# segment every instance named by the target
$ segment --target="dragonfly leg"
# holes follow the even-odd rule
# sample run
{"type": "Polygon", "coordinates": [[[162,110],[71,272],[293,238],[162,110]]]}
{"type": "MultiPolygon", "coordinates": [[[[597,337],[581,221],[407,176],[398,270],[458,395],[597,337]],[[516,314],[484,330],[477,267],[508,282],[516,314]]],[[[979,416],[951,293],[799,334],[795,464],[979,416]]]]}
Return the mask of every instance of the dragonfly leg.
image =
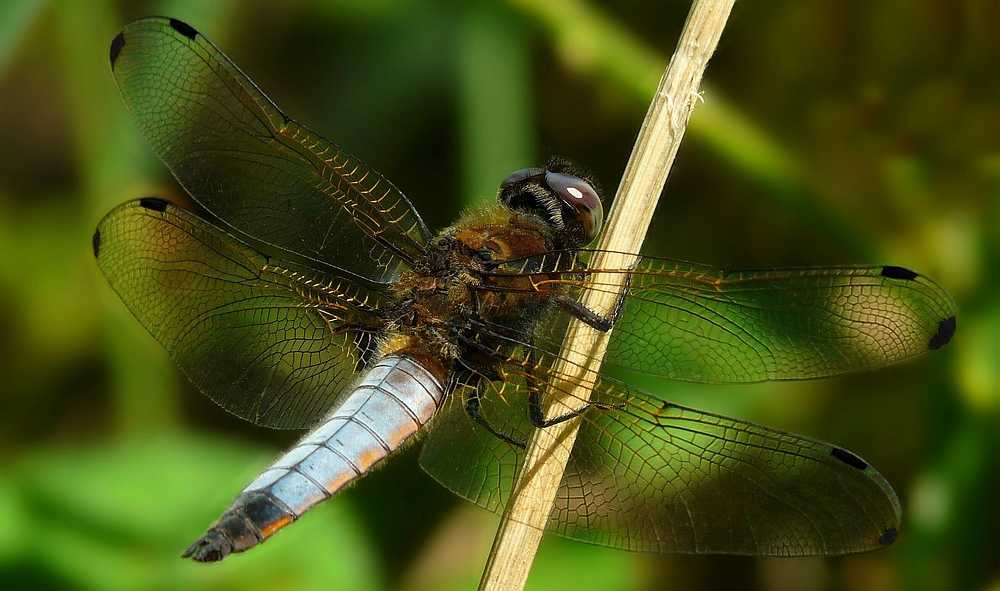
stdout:
{"type": "Polygon", "coordinates": [[[592,406],[588,403],[579,409],[573,410],[561,416],[547,420],[541,406],[541,397],[538,391],[532,390],[529,396],[529,417],[532,423],[538,428],[547,428],[573,418],[582,414],[592,406]]]}
{"type": "MultiPolygon", "coordinates": [[[[589,402],[580,408],[551,419],[547,419],[542,408],[541,399],[542,383],[534,377],[533,373],[529,370],[525,378],[529,390],[528,403],[529,419],[536,428],[546,428],[566,421],[583,414],[592,407],[604,410],[623,408],[624,404],[611,405],[589,402]]],[[[534,367],[535,362],[534,347],[534,341],[532,340],[532,346],[527,349],[527,367],[534,367]]]]}
{"type": "Polygon", "coordinates": [[[502,440],[521,449],[526,449],[526,442],[518,440],[510,436],[495,429],[481,413],[481,403],[480,396],[477,390],[471,390],[465,401],[464,406],[466,412],[471,419],[483,427],[493,435],[502,440]]]}
{"type": "Polygon", "coordinates": [[[591,327],[602,332],[607,332],[614,326],[615,317],[607,318],[598,314],[585,306],[577,300],[567,295],[560,294],[553,297],[553,301],[560,307],[579,320],[591,327]]]}
{"type": "Polygon", "coordinates": [[[630,272],[626,277],[625,283],[620,293],[611,315],[612,326],[619,319],[623,311],[627,296],[629,295],[632,278],[632,274],[630,272]]]}
{"type": "Polygon", "coordinates": [[[540,396],[537,391],[532,391],[529,395],[529,417],[534,426],[538,428],[547,428],[574,418],[583,414],[592,408],[600,410],[620,410],[624,409],[626,405],[624,402],[615,404],[608,404],[589,402],[578,409],[573,410],[557,417],[550,419],[546,419],[542,409],[540,396]]]}
{"type": "MultiPolygon", "coordinates": [[[[610,405],[596,402],[588,402],[580,408],[551,419],[546,419],[541,402],[541,389],[537,380],[528,372],[529,376],[526,380],[529,388],[529,417],[533,425],[537,428],[546,428],[566,421],[581,415],[591,408],[596,408],[600,410],[620,410],[625,408],[625,402],[610,405]]],[[[528,349],[528,359],[530,365],[534,363],[534,347],[528,349]]]]}
{"type": "Polygon", "coordinates": [[[628,275],[625,287],[619,296],[610,317],[605,317],[588,308],[576,299],[564,294],[553,296],[553,301],[560,307],[582,322],[601,332],[609,332],[621,315],[628,294],[632,275],[628,275]]]}

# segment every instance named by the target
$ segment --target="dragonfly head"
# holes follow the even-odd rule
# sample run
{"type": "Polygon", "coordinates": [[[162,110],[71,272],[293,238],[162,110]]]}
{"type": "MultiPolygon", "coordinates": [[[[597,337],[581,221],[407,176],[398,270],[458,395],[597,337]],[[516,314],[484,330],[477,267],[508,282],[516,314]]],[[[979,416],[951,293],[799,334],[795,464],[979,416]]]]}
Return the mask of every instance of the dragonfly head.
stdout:
{"type": "Polygon", "coordinates": [[[498,193],[498,200],[512,209],[538,215],[559,234],[565,246],[571,248],[579,248],[593,241],[599,233],[603,224],[603,209],[598,189],[586,174],[572,168],[570,164],[560,159],[551,159],[544,168],[528,168],[519,170],[511,174],[501,183],[498,193]]]}

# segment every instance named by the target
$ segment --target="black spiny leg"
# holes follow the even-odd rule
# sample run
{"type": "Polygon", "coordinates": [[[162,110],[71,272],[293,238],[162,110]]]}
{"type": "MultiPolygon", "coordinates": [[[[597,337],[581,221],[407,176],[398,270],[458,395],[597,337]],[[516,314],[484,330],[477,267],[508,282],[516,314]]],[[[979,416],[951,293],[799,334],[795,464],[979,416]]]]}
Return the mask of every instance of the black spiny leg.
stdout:
{"type": "MultiPolygon", "coordinates": [[[[605,333],[612,329],[623,311],[631,280],[631,274],[629,274],[610,318],[603,317],[587,307],[577,300],[569,296],[562,294],[553,297],[554,302],[574,317],[595,329],[605,333]]],[[[553,419],[546,419],[541,406],[540,390],[534,378],[529,378],[529,416],[533,424],[538,428],[545,428],[566,421],[582,414],[592,407],[606,410],[624,408],[624,403],[610,406],[589,402],[579,409],[574,410],[553,419]]],[[[528,358],[530,366],[534,367],[533,347],[528,349],[528,358]]]]}
{"type": "Polygon", "coordinates": [[[624,288],[609,318],[600,315],[588,308],[576,299],[564,294],[553,296],[553,301],[560,307],[582,322],[601,332],[608,332],[614,325],[622,313],[631,281],[631,274],[628,274],[624,288]]]}
{"type": "Polygon", "coordinates": [[[546,419],[543,411],[541,407],[541,397],[538,389],[532,389],[529,394],[529,417],[533,425],[538,428],[547,428],[574,418],[583,414],[592,408],[603,410],[621,410],[625,408],[625,402],[611,405],[593,402],[589,402],[585,404],[580,408],[576,409],[552,419],[546,419]]]}
{"type": "MultiPolygon", "coordinates": [[[[468,416],[494,436],[522,450],[526,449],[527,441],[519,440],[495,429],[481,412],[481,398],[478,386],[481,381],[470,383],[472,377],[476,376],[481,380],[504,382],[504,376],[498,372],[479,367],[474,367],[463,361],[461,362],[465,367],[460,376],[454,377],[455,385],[462,383],[470,390],[464,401],[464,408],[468,416]]],[[[469,350],[477,352],[488,359],[499,359],[497,352],[485,346],[473,338],[464,338],[463,343],[469,350]]]]}
{"type": "MultiPolygon", "coordinates": [[[[531,422],[537,428],[546,428],[566,421],[581,415],[592,407],[602,410],[619,410],[625,408],[625,403],[611,405],[589,402],[579,408],[552,419],[546,419],[545,414],[541,406],[541,388],[531,369],[535,367],[534,344],[532,340],[532,346],[527,348],[527,364],[529,368],[527,374],[526,381],[529,391],[528,409],[531,422]]],[[[616,308],[611,324],[616,320],[623,301],[623,297],[616,308]]],[[[580,308],[587,311],[595,317],[602,318],[594,313],[577,302],[580,308]]],[[[601,330],[600,327],[594,326],[597,330],[601,330]]]]}
{"type": "MultiPolygon", "coordinates": [[[[534,341],[532,340],[531,346],[526,348],[527,358],[526,369],[527,369],[525,381],[529,391],[528,409],[531,422],[537,428],[546,428],[563,422],[580,415],[591,407],[589,403],[578,409],[552,419],[546,419],[545,414],[541,406],[541,392],[543,386],[535,376],[533,370],[536,366],[534,350],[534,341]]],[[[597,318],[602,318],[574,300],[570,300],[577,304],[581,308],[597,318]]]]}
{"type": "Polygon", "coordinates": [[[595,329],[603,332],[607,332],[613,327],[616,317],[606,318],[598,314],[585,306],[577,300],[567,295],[557,295],[552,298],[558,306],[568,312],[574,317],[595,329]]]}
{"type": "Polygon", "coordinates": [[[541,398],[538,389],[532,389],[529,394],[529,417],[533,425],[538,428],[547,428],[566,421],[581,415],[593,405],[590,403],[585,404],[582,408],[574,410],[553,419],[546,419],[544,412],[541,407],[541,398]]]}
{"type": "Polygon", "coordinates": [[[470,389],[470,392],[464,403],[464,407],[466,412],[471,419],[483,427],[493,435],[502,440],[521,449],[526,449],[526,442],[518,440],[510,436],[495,429],[481,413],[481,400],[478,389],[470,389]]]}

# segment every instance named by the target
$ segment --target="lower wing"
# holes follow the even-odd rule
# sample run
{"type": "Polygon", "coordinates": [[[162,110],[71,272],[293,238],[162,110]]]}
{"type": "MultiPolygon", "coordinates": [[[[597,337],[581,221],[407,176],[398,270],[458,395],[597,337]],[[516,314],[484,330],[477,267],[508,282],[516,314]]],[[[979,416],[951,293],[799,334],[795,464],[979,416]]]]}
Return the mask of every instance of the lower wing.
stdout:
{"type": "MultiPolygon", "coordinates": [[[[893,489],[878,472],[855,454],[828,443],[660,401],[601,374],[592,374],[593,388],[547,529],[561,536],[602,545],[638,551],[686,553],[722,553],[783,556],[834,555],[872,550],[893,543],[900,524],[901,508],[893,489]]],[[[544,409],[552,396],[554,358],[523,345],[491,380],[474,372],[458,385],[434,423],[421,455],[421,467],[452,491],[494,512],[502,512],[523,459],[524,449],[513,442],[529,440],[534,427],[527,414],[530,393],[538,393],[544,409]],[[503,439],[471,419],[464,405],[471,396],[479,399],[481,416],[503,439]]]]}

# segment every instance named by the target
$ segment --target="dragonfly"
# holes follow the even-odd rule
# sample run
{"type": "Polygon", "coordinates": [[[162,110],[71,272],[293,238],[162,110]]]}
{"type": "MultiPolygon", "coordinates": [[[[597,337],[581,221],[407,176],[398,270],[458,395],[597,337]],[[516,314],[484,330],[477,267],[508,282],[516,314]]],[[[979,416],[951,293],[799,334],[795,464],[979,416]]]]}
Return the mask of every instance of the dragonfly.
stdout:
{"type": "Polygon", "coordinates": [[[110,45],[111,68],[122,98],[146,141],[201,209],[186,208],[160,197],[143,197],[114,207],[99,223],[91,244],[97,264],[126,306],[201,391],[229,412],[265,428],[312,430],[243,489],[214,525],[183,554],[198,561],[216,561],[258,545],[410,442],[423,439],[420,465],[446,488],[489,510],[503,511],[533,432],[567,420],[579,421],[579,432],[546,529],[567,538],[634,551],[794,556],[855,553],[888,546],[898,537],[901,506],[891,485],[862,457],[837,445],[670,403],[603,373],[589,373],[590,399],[568,402],[572,412],[549,419],[545,413],[554,399],[571,395],[562,340],[572,320],[610,333],[603,366],[671,379],[716,384],[809,379],[885,367],[943,347],[956,331],[955,306],[945,289],[916,272],[897,266],[849,266],[735,271],[635,254],[625,267],[595,267],[589,245],[602,230],[603,208],[597,185],[587,173],[560,159],[513,173],[500,184],[495,203],[463,212],[453,225],[433,235],[407,198],[381,174],[280,111],[235,64],[191,25],[159,16],[127,24],[110,45]],[[581,304],[583,289],[618,290],[616,312],[603,317],[581,304]]]}

